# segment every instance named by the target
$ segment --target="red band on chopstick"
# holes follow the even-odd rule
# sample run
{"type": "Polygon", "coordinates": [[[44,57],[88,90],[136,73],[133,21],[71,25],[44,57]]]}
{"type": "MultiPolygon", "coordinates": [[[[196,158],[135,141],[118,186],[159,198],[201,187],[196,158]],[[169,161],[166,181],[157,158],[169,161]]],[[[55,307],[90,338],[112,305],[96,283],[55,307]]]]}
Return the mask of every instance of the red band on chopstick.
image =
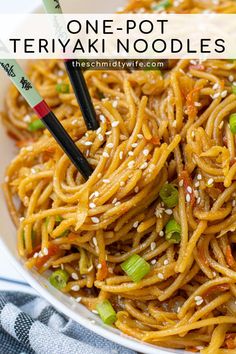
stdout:
{"type": "Polygon", "coordinates": [[[42,101],[35,106],[33,108],[36,113],[39,117],[40,118],[44,118],[46,115],[50,113],[50,109],[45,101],[44,100],[42,101]]]}

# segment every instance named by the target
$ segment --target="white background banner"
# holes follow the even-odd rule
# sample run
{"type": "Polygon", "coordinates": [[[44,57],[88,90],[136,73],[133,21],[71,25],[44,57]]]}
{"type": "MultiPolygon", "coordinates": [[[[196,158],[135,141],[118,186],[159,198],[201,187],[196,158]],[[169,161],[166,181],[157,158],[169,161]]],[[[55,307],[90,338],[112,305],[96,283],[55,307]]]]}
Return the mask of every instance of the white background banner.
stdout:
{"type": "Polygon", "coordinates": [[[0,58],[33,59],[41,58],[92,59],[168,59],[191,58],[208,59],[206,58],[232,59],[236,58],[236,15],[220,14],[181,15],[171,14],[83,14],[47,15],[48,14],[14,15],[0,15],[0,58]],[[12,22],[16,29],[12,31],[12,22]]]}

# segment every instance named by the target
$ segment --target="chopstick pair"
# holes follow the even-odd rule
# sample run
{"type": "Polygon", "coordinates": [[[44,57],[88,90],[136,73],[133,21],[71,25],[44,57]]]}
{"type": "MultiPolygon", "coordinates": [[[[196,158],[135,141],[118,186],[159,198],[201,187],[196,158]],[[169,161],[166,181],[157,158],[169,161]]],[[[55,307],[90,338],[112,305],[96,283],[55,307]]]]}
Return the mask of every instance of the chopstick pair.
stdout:
{"type": "Polygon", "coordinates": [[[6,72],[8,76],[28,103],[34,110],[43,123],[53,136],[59,144],[75,166],[86,180],[94,172],[88,162],[67,132],[38,92],[35,88],[32,83],[17,62],[13,59],[0,59],[0,67],[6,72]]]}
{"type": "MultiPolygon", "coordinates": [[[[96,130],[99,128],[99,124],[96,118],[96,113],[89,93],[83,74],[81,69],[73,66],[73,58],[68,60],[64,60],[64,64],[66,68],[69,78],[75,94],[77,101],[79,105],[86,125],[88,130],[96,130]]],[[[52,14],[62,14],[62,11],[59,0],[42,0],[47,13],[52,14]]]]}
{"type": "MultiPolygon", "coordinates": [[[[29,104],[34,110],[43,123],[50,132],[85,179],[89,178],[93,171],[87,160],[83,155],[49,107],[37,91],[16,60],[10,59],[0,59],[0,67],[5,70],[11,80],[29,104]]],[[[76,97],[78,102],[86,125],[89,130],[95,130],[99,128],[99,124],[96,118],[96,114],[92,102],[83,74],[81,70],[73,67],[73,60],[64,60],[65,66],[76,97]]],[[[60,5],[59,0],[43,0],[46,9],[48,13],[61,14],[62,12],[60,5]]]]}

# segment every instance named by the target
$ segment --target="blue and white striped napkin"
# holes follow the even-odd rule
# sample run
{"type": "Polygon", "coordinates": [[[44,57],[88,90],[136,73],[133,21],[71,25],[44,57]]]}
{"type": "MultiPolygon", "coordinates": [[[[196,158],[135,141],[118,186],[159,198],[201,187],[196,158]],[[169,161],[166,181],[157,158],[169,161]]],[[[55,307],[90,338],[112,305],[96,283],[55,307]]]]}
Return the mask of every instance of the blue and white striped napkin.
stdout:
{"type": "Polygon", "coordinates": [[[127,349],[103,338],[78,324],[57,311],[45,300],[37,296],[33,289],[27,284],[19,276],[9,263],[8,258],[0,252],[0,353],[3,354],[100,354],[136,354],[131,350],[127,349]]]}

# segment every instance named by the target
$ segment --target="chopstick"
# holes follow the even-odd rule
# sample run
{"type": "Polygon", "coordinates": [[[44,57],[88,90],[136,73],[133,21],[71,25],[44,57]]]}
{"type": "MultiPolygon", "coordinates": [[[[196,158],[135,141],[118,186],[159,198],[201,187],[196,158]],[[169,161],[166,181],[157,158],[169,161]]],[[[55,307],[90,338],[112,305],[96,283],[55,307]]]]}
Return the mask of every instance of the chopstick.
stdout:
{"type": "MultiPolygon", "coordinates": [[[[81,69],[73,66],[74,59],[68,59],[63,61],[64,62],[68,75],[76,97],[77,101],[79,105],[86,125],[88,130],[96,130],[99,128],[99,124],[96,118],[96,114],[90,95],[83,73],[81,69]]],[[[62,10],[60,5],[59,0],[43,0],[44,6],[48,14],[62,14],[62,10]]]]}
{"type": "Polygon", "coordinates": [[[0,59],[0,67],[6,72],[8,76],[28,103],[34,110],[43,123],[53,136],[78,170],[85,179],[87,180],[92,173],[93,172],[92,168],[88,162],[67,132],[38,92],[34,87],[32,83],[26,75],[18,63],[13,59],[0,59]]]}

